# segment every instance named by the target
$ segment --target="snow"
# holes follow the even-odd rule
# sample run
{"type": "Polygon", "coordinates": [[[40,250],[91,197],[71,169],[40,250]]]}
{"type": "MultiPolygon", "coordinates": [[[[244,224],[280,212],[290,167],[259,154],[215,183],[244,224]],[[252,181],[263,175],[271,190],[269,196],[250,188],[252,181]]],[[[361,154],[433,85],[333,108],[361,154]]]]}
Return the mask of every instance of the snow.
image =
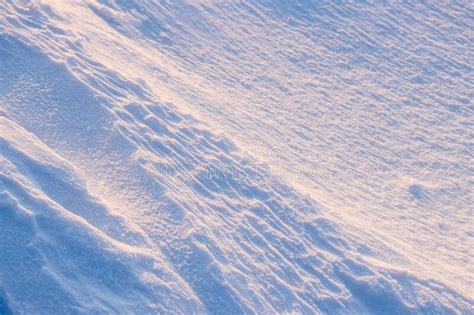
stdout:
{"type": "Polygon", "coordinates": [[[0,1],[0,314],[125,313],[148,314],[164,313],[261,314],[289,313],[320,314],[469,314],[474,312],[472,155],[473,149],[472,5],[468,2],[371,4],[300,1],[243,2],[120,0],[44,0],[22,1],[0,1]]]}

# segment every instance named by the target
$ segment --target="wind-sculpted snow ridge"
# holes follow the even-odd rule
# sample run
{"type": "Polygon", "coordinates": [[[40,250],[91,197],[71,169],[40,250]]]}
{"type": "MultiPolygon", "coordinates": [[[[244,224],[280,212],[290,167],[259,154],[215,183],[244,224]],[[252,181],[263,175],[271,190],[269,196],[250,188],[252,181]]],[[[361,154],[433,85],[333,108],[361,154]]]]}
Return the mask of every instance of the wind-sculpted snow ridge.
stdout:
{"type": "Polygon", "coordinates": [[[106,312],[190,312],[199,308],[199,304],[186,286],[156,253],[157,249],[147,246],[146,238],[140,231],[127,226],[122,218],[111,215],[105,206],[90,195],[78,174],[78,170],[56,154],[36,137],[5,117],[0,117],[0,200],[0,231],[1,266],[0,279],[2,290],[3,313],[8,309],[13,313],[63,313],[78,312],[83,313],[106,312]]]}
{"type": "MultiPolygon", "coordinates": [[[[424,265],[411,249],[400,247],[401,242],[383,236],[383,225],[365,226],[368,231],[356,231],[360,221],[351,222],[355,214],[342,215],[346,208],[337,203],[318,203],[313,187],[306,189],[274,168],[302,170],[306,165],[300,156],[317,163],[312,151],[317,131],[325,134],[336,148],[326,154],[342,154],[337,146],[348,148],[329,121],[314,131],[312,110],[319,111],[318,103],[303,102],[309,112],[289,112],[281,106],[292,104],[298,92],[314,98],[315,91],[326,96],[334,87],[319,90],[303,70],[287,73],[277,46],[296,52],[315,47],[311,26],[314,11],[328,17],[320,36],[327,36],[340,19],[359,21],[360,16],[347,15],[346,8],[327,5],[315,8],[312,3],[260,5],[242,2],[238,5],[184,2],[128,1],[1,1],[0,5],[0,313],[126,313],[149,314],[163,313],[262,314],[290,313],[319,314],[470,314],[473,310],[470,267],[472,234],[451,253],[461,271],[446,269],[447,277],[438,276],[439,269],[423,272],[424,265]],[[300,142],[286,141],[295,131],[307,140],[300,142]],[[243,139],[259,135],[262,140],[243,139]],[[276,123],[264,123],[269,116],[276,123]],[[282,131],[290,125],[296,130],[282,131]],[[249,106],[256,106],[248,115],[249,106]]],[[[457,170],[466,168],[455,160],[471,153],[463,137],[472,109],[466,99],[452,119],[459,137],[452,142],[460,150],[451,166],[457,170]]],[[[360,112],[331,95],[337,110],[335,123],[352,124],[360,135],[360,112]],[[339,116],[341,107],[348,112],[346,122],[339,116]]],[[[414,199],[425,204],[436,196],[416,181],[407,188],[414,199]]],[[[457,220],[470,220],[469,195],[450,208],[457,220]]],[[[379,96],[381,111],[371,108],[388,123],[401,124],[399,116],[385,109],[392,103],[379,96]]],[[[286,56],[294,67],[322,60],[308,57],[286,56]]],[[[379,146],[363,136],[356,138],[359,149],[379,146]]],[[[463,28],[463,12],[450,19],[437,10],[436,18],[444,17],[463,28]]],[[[393,219],[392,224],[407,224],[397,216],[379,215],[378,220],[393,219]]],[[[465,69],[459,64],[460,90],[465,91],[465,69]]],[[[461,176],[459,191],[453,190],[454,197],[469,189],[461,176]]],[[[360,82],[341,83],[342,90],[353,93],[346,84],[361,88],[360,82]]],[[[370,160],[392,155],[376,150],[370,160]]],[[[350,170],[356,175],[361,172],[348,165],[334,172],[350,170]]],[[[317,175],[303,171],[302,183],[317,175]]],[[[334,176],[324,174],[332,190],[342,186],[331,186],[334,176]]],[[[326,72],[339,67],[328,61],[326,72]]],[[[355,160],[362,158],[353,150],[348,151],[355,160]]],[[[346,195],[335,192],[333,196],[348,200],[346,195]]],[[[334,43],[342,52],[351,48],[334,43]]],[[[340,79],[328,76],[329,85],[340,79]]],[[[468,228],[459,222],[460,234],[468,228]]],[[[438,135],[435,128],[423,131],[438,135]]],[[[375,199],[366,199],[369,208],[375,199]]],[[[354,13],[366,14],[362,7],[354,13]]],[[[414,225],[420,218],[412,214],[414,225]]],[[[458,46],[465,45],[461,35],[458,46]]]]}

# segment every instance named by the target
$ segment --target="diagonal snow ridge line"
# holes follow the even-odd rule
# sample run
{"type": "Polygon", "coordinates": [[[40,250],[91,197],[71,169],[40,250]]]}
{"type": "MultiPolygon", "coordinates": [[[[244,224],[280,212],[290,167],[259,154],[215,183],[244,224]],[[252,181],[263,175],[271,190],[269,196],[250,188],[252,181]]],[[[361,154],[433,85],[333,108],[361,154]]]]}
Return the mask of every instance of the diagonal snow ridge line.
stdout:
{"type": "Polygon", "coordinates": [[[180,303],[176,308],[193,309],[199,306],[186,287],[160,257],[159,250],[144,241],[143,232],[127,223],[118,216],[109,214],[108,209],[88,193],[77,169],[46,146],[36,137],[8,119],[0,116],[0,170],[1,220],[2,230],[0,237],[3,241],[1,248],[3,254],[0,281],[6,293],[6,306],[21,312],[37,312],[39,304],[43,306],[42,312],[70,311],[74,309],[90,312],[101,311],[137,311],[137,307],[142,308],[144,312],[159,311],[163,301],[173,295],[181,296],[180,300],[188,299],[188,303],[180,303]],[[42,305],[46,296],[63,300],[59,305],[42,305]],[[25,265],[16,265],[12,262],[26,260],[32,261],[25,265]],[[42,283],[43,289],[36,290],[31,283],[42,283]],[[68,195],[73,196],[76,205],[66,202],[68,195]],[[20,271],[24,278],[14,277],[20,271]],[[29,301],[23,300],[22,296],[29,296],[29,301]],[[122,286],[118,291],[113,286],[122,286]],[[111,299],[119,303],[110,304],[111,299]],[[82,305],[86,300],[88,306],[82,305]]]}
{"type": "Polygon", "coordinates": [[[123,219],[108,214],[105,208],[87,192],[86,185],[80,170],[68,161],[59,156],[53,151],[42,143],[40,139],[29,133],[12,121],[4,117],[0,117],[0,140],[3,157],[8,159],[14,164],[16,169],[32,180],[36,186],[67,210],[77,210],[76,214],[96,226],[109,229],[113,236],[111,240],[116,239],[130,245],[149,246],[139,230],[124,225],[123,219]],[[78,207],[74,204],[79,196],[90,201],[78,207]],[[120,235],[116,233],[127,229],[131,229],[130,235],[120,235]]]}

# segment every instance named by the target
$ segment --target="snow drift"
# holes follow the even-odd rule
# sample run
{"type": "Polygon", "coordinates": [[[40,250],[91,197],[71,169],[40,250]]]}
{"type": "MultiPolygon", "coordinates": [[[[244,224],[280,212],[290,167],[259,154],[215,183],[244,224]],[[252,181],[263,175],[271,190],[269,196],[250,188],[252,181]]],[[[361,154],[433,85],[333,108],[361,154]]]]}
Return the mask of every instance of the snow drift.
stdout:
{"type": "Polygon", "coordinates": [[[469,160],[472,156],[472,106],[470,102],[469,23],[472,7],[463,4],[370,6],[307,2],[232,3],[132,1],[9,1],[0,2],[0,313],[204,313],[227,314],[253,313],[398,314],[467,314],[473,311],[472,288],[472,202],[469,160]]]}

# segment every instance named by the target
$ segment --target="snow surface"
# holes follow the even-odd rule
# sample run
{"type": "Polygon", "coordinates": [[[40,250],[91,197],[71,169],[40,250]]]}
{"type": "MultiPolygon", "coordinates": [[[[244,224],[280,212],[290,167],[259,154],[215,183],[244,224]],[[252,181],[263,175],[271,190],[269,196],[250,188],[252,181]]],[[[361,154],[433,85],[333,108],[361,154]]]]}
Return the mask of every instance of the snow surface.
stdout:
{"type": "Polygon", "coordinates": [[[51,0],[4,0],[0,2],[0,314],[134,313],[139,314],[252,314],[302,313],[307,314],[474,314],[473,147],[474,45],[474,7],[471,2],[335,3],[328,1],[255,1],[51,0]]]}

